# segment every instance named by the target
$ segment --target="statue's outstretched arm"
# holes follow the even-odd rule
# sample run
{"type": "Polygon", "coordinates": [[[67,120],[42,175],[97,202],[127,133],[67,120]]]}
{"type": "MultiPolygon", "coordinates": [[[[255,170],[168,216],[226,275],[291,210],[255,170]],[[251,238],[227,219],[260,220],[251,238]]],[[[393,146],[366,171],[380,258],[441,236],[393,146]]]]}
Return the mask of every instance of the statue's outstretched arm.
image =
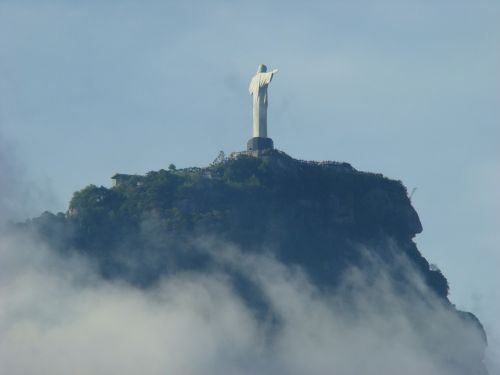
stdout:
{"type": "Polygon", "coordinates": [[[277,69],[275,69],[270,72],[274,74],[278,73],[279,70],[277,69]]]}

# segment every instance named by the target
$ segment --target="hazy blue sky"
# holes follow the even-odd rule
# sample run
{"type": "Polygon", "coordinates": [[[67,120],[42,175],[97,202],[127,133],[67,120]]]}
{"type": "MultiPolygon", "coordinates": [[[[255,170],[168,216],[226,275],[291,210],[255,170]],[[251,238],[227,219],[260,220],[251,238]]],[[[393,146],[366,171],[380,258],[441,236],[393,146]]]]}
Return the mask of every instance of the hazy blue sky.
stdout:
{"type": "MultiPolygon", "coordinates": [[[[243,149],[251,133],[251,101],[246,88],[260,62],[281,70],[270,88],[269,133],[278,148],[297,158],[346,161],[361,170],[377,172],[403,181],[410,190],[417,186],[413,201],[425,229],[416,239],[422,253],[441,268],[451,284],[451,297],[458,306],[474,310],[492,332],[500,307],[491,303],[500,300],[500,213],[500,2],[484,0],[454,1],[358,0],[246,2],[224,1],[0,1],[0,156],[9,160],[12,177],[4,174],[3,185],[15,178],[27,186],[12,188],[20,193],[19,212],[33,215],[44,209],[65,211],[72,192],[90,183],[108,185],[114,172],[141,173],[167,167],[171,162],[178,166],[207,165],[221,149],[227,153],[243,149]]],[[[490,333],[492,344],[500,339],[498,334],[490,333]]]]}

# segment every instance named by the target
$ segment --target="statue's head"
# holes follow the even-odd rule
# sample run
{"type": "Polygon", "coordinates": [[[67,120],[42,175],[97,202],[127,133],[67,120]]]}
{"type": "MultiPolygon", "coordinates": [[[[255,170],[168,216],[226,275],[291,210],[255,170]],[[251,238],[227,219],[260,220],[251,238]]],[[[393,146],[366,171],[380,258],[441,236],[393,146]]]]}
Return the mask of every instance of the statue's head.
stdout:
{"type": "Polygon", "coordinates": [[[260,64],[258,68],[257,73],[259,73],[266,72],[267,70],[267,66],[263,64],[260,64]]]}

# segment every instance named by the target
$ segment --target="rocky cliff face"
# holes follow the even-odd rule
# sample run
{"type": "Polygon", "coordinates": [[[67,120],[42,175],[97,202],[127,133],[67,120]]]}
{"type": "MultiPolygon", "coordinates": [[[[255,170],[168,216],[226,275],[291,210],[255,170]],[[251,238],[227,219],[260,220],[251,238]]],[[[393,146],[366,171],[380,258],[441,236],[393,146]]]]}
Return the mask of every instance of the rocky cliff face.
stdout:
{"type": "MultiPolygon", "coordinates": [[[[200,270],[219,266],[216,257],[206,251],[207,242],[219,246],[236,246],[245,254],[268,255],[285,265],[301,269],[318,290],[342,296],[348,306],[351,296],[356,295],[356,288],[346,280],[358,271],[368,280],[389,280],[393,292],[411,305],[417,300],[427,305],[439,305],[480,336],[485,337],[481,325],[472,314],[458,312],[448,300],[448,283],[440,271],[431,267],[416,247],[412,238],[423,229],[403,184],[380,175],[358,171],[346,163],[300,161],[276,150],[263,151],[256,157],[249,152],[236,153],[207,167],[151,172],[144,176],[134,176],[112,189],[90,186],[74,194],[67,216],[46,214],[25,224],[34,228],[62,252],[75,251],[86,254],[98,262],[101,274],[109,278],[122,278],[143,287],[151,286],[164,275],[181,270],[200,270]]],[[[236,269],[230,267],[225,270],[234,280],[235,287],[250,306],[263,315],[272,314],[271,304],[267,303],[249,277],[236,269]]],[[[461,347],[445,359],[461,373],[485,373],[481,362],[485,341],[470,350],[461,347]],[[463,362],[462,348],[470,355],[466,366],[463,362]]],[[[441,345],[446,345],[447,337],[442,337],[441,345]]]]}

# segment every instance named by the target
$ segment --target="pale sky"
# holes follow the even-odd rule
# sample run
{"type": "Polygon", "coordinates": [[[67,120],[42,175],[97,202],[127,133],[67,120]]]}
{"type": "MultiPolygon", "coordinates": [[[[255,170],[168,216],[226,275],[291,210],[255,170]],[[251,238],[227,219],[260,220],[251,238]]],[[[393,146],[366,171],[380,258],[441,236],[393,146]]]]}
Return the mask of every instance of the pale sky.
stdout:
{"type": "Polygon", "coordinates": [[[425,229],[416,239],[419,249],[430,262],[438,265],[450,282],[452,302],[477,314],[486,325],[492,345],[500,345],[500,327],[494,316],[500,313],[499,299],[500,231],[500,5],[499,1],[359,0],[245,2],[225,1],[17,1],[0,0],[0,158],[9,159],[10,172],[0,179],[7,186],[13,179],[25,185],[17,188],[18,213],[37,216],[42,210],[65,211],[73,192],[91,183],[108,186],[113,173],[145,173],[175,164],[179,167],[208,165],[221,149],[228,152],[242,150],[251,135],[251,103],[247,84],[261,62],[280,70],[269,90],[269,134],[278,148],[300,159],[347,161],[360,170],[377,172],[402,181],[409,189],[418,188],[412,199],[425,229]]]}

